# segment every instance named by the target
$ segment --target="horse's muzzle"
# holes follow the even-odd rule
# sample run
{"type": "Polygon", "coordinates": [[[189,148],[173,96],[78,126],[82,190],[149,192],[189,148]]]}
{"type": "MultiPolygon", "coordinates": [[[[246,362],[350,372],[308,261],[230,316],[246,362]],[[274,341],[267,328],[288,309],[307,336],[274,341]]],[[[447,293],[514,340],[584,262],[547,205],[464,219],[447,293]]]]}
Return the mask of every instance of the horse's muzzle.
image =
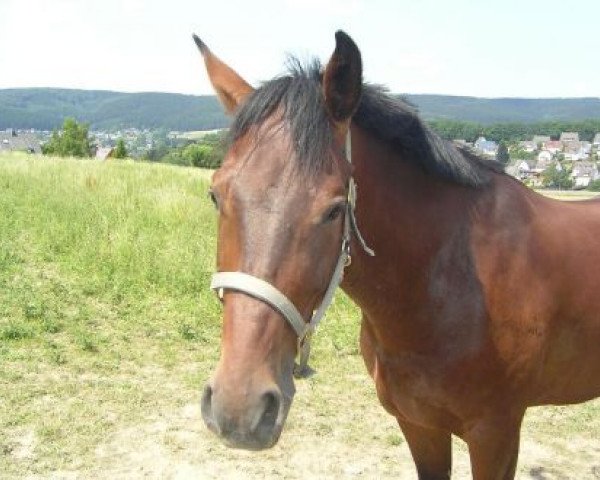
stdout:
{"type": "Polygon", "coordinates": [[[228,399],[211,385],[207,384],[203,392],[201,403],[202,416],[207,427],[221,438],[227,446],[251,450],[259,450],[272,447],[279,439],[289,407],[289,402],[284,401],[283,395],[278,388],[270,388],[255,395],[249,395],[241,399],[228,399]]]}

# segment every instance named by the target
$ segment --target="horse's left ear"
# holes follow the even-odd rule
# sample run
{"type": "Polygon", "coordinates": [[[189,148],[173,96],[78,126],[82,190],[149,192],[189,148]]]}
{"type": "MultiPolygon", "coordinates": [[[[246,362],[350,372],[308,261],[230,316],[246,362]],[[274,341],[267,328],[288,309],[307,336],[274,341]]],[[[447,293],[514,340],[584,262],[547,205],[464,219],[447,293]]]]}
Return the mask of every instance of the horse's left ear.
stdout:
{"type": "Polygon", "coordinates": [[[236,109],[240,106],[253,89],[240,75],[214,55],[203,41],[194,33],[193,38],[203,57],[209,78],[221,102],[229,114],[234,113],[236,109]]]}
{"type": "Polygon", "coordinates": [[[348,124],[359,103],[362,89],[362,63],[360,51],[352,39],[342,31],[337,31],[335,35],[336,41],[336,47],[325,69],[323,77],[323,87],[326,106],[330,116],[334,122],[348,124]]]}

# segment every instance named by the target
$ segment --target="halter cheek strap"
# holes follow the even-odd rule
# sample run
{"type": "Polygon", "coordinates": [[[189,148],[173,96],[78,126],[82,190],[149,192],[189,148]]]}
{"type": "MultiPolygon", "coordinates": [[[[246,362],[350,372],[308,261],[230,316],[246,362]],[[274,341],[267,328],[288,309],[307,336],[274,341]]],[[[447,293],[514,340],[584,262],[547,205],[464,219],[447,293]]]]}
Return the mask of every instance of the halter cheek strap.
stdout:
{"type": "MultiPolygon", "coordinates": [[[[243,272],[218,272],[213,275],[210,288],[216,291],[221,299],[225,289],[241,292],[251,296],[269,305],[283,316],[294,330],[298,338],[299,361],[294,370],[294,374],[297,378],[305,376],[308,372],[308,360],[310,353],[310,345],[311,337],[332,301],[336,290],[343,278],[344,269],[350,262],[350,250],[351,232],[354,233],[363,250],[370,256],[374,256],[374,251],[367,246],[358,228],[354,212],[356,201],[356,186],[352,176],[349,181],[348,192],[340,254],[327,289],[319,306],[314,312],[308,323],[290,300],[274,286],[264,280],[243,272]]],[[[346,154],[348,162],[351,163],[351,148],[350,133],[348,132],[346,144],[346,154]]]]}

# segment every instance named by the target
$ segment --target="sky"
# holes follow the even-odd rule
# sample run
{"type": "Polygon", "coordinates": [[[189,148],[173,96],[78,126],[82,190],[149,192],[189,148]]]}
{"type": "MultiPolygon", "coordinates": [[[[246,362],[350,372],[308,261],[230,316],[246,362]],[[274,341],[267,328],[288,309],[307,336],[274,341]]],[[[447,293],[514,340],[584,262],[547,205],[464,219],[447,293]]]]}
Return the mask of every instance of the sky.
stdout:
{"type": "Polygon", "coordinates": [[[133,92],[159,91],[202,95],[213,93],[191,35],[194,31],[222,59],[254,86],[283,72],[287,54],[293,54],[304,60],[317,56],[325,64],[334,48],[334,31],[344,29],[355,41],[362,52],[365,81],[386,85],[393,93],[428,93],[490,97],[600,97],[600,0],[340,0],[0,0],[0,88],[53,87],[110,90],[133,92]]]}

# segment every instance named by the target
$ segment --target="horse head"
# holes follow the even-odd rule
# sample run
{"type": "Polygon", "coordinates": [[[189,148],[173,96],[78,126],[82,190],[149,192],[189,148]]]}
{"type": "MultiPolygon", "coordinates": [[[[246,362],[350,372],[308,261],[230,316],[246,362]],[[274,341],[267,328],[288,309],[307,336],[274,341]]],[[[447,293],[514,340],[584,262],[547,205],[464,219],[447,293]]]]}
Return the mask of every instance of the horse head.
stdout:
{"type": "Polygon", "coordinates": [[[279,438],[295,392],[293,375],[295,359],[310,328],[311,317],[328,293],[334,276],[339,270],[342,248],[350,220],[351,167],[346,158],[346,140],[352,116],[360,100],[362,84],[362,67],[360,53],[353,41],[343,32],[337,32],[335,49],[325,68],[296,66],[288,75],[276,78],[255,90],[232,69],[215,56],[198,37],[194,38],[202,54],[209,78],[225,110],[233,116],[229,147],[221,167],[213,176],[210,194],[218,213],[217,271],[230,273],[229,281],[220,276],[216,286],[223,303],[223,321],[221,354],[218,366],[202,395],[202,414],[206,425],[230,446],[251,449],[272,447],[279,438]]]}

